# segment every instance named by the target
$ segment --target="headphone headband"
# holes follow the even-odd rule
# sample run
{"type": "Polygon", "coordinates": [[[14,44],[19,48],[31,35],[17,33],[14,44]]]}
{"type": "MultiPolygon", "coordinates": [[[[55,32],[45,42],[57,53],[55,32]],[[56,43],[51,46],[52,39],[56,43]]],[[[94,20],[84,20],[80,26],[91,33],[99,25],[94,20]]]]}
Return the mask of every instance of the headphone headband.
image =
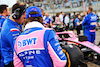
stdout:
{"type": "Polygon", "coordinates": [[[18,19],[22,16],[20,15],[24,15],[23,14],[26,10],[26,3],[25,5],[19,8],[15,9],[13,15],[12,14],[13,19],[17,20],[18,19]]]}

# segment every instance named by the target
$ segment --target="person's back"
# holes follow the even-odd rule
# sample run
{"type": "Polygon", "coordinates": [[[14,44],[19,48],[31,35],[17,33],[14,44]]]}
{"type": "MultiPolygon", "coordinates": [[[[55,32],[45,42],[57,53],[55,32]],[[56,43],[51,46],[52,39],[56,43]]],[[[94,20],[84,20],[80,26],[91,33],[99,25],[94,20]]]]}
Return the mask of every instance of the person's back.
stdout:
{"type": "MultiPolygon", "coordinates": [[[[23,34],[18,37],[18,41],[16,40],[17,41],[15,47],[16,47],[18,43],[18,47],[19,48],[15,48],[15,51],[17,49],[16,54],[17,52],[20,59],[23,63],[25,67],[27,67],[29,65],[37,67],[54,67],[51,65],[54,65],[50,62],[52,62],[47,48],[49,47],[47,46],[50,46],[49,49],[51,47],[48,42],[48,45],[47,43],[48,39],[47,35],[51,35],[47,33],[51,32],[50,31],[50,30],[45,31],[45,29],[44,31],[41,27],[39,28],[28,29],[22,33],[23,34]],[[23,36],[24,36],[25,36],[24,38],[23,36]],[[23,38],[22,40],[22,36],[23,38]]],[[[33,23],[35,23],[34,21],[33,23]]],[[[52,53],[52,50],[51,51],[52,53]]]]}
{"type": "Polygon", "coordinates": [[[30,7],[26,10],[26,16],[27,20],[30,19],[34,20],[30,22],[27,22],[26,26],[25,27],[24,31],[17,39],[15,43],[15,47],[14,62],[14,66],[17,67],[20,65],[20,67],[31,67],[29,66],[34,67],[64,67],[66,64],[66,57],[64,53],[62,52],[62,48],[61,48],[57,38],[53,30],[44,28],[44,26],[40,23],[43,21],[41,21],[42,17],[40,9],[34,6],[30,7]],[[41,19],[38,18],[38,17],[34,17],[36,16],[34,12],[38,12],[38,15],[41,19]],[[34,13],[30,15],[33,17],[28,17],[30,12],[32,12],[34,13]],[[37,21],[32,19],[32,18],[36,19],[37,18],[37,21]],[[31,10],[34,8],[36,10],[31,10]]]}
{"type": "Polygon", "coordinates": [[[90,30],[95,29],[97,20],[97,15],[96,15],[92,13],[88,14],[85,18],[87,18],[87,23],[84,24],[86,29],[90,30]]]}
{"type": "Polygon", "coordinates": [[[61,24],[60,18],[59,17],[55,17],[55,24],[61,24]]]}

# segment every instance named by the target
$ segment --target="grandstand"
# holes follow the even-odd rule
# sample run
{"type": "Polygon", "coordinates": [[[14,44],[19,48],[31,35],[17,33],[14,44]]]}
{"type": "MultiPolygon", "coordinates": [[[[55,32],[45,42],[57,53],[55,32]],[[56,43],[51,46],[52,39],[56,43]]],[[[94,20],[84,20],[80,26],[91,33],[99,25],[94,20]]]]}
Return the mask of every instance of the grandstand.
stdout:
{"type": "Polygon", "coordinates": [[[39,7],[45,11],[46,12],[51,13],[49,14],[54,14],[62,11],[68,13],[77,12],[81,12],[86,11],[87,7],[89,6],[93,6],[94,11],[98,13],[99,17],[100,15],[99,16],[100,13],[98,12],[100,9],[99,5],[100,6],[99,2],[100,4],[100,0],[17,0],[19,1],[28,3],[30,5],[34,5],[39,7]]]}

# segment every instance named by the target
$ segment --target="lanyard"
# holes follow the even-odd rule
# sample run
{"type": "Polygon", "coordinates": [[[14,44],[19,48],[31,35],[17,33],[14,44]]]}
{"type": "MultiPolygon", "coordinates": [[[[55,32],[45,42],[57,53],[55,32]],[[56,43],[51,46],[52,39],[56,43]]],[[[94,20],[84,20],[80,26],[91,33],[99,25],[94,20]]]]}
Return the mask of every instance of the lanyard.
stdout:
{"type": "Polygon", "coordinates": [[[21,32],[22,33],[23,32],[18,26],[13,23],[21,32]]]}
{"type": "Polygon", "coordinates": [[[21,32],[22,33],[23,32],[18,26],[14,24],[21,32]]]}

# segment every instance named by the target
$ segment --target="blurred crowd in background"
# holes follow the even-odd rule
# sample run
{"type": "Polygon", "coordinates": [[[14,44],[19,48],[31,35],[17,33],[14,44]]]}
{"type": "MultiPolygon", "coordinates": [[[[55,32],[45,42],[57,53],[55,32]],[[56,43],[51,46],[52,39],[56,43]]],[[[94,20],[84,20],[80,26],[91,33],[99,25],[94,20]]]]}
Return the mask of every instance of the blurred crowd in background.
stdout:
{"type": "MultiPolygon", "coordinates": [[[[82,12],[82,13],[76,13],[76,12],[73,12],[73,15],[71,15],[71,13],[64,13],[64,12],[61,12],[61,13],[56,13],[56,15],[54,16],[49,15],[49,13],[45,13],[43,12],[43,20],[46,21],[46,22],[43,23],[46,24],[47,23],[50,24],[49,28],[51,26],[52,27],[52,25],[54,25],[54,24],[60,24],[64,26],[67,26],[66,30],[75,30],[77,28],[75,27],[75,19],[78,18],[79,15],[79,19],[81,22],[87,14],[87,12],[85,11],[82,12]],[[49,21],[47,19],[49,19],[49,21]]],[[[100,20],[99,17],[95,11],[94,14],[96,14],[98,18],[98,20],[97,20],[97,26],[96,26],[96,30],[100,29],[100,20]]],[[[83,27],[82,26],[80,27],[82,31],[83,30],[83,27]]],[[[42,10],[43,11],[43,10],[42,10]]],[[[48,26],[47,26],[48,27],[48,26]]]]}
{"type": "MultiPolygon", "coordinates": [[[[45,10],[50,9],[56,8],[54,9],[65,8],[74,8],[82,6],[85,6],[83,5],[87,6],[98,5],[96,4],[99,3],[100,1],[100,0],[97,0],[99,1],[97,2],[98,1],[96,0],[36,0],[36,2],[45,2],[43,3],[47,2],[47,4],[36,4],[34,5],[42,8],[43,9],[47,9],[45,10]],[[52,5],[53,4],[55,5],[52,5]]],[[[31,2],[30,0],[29,2],[31,2]]]]}

